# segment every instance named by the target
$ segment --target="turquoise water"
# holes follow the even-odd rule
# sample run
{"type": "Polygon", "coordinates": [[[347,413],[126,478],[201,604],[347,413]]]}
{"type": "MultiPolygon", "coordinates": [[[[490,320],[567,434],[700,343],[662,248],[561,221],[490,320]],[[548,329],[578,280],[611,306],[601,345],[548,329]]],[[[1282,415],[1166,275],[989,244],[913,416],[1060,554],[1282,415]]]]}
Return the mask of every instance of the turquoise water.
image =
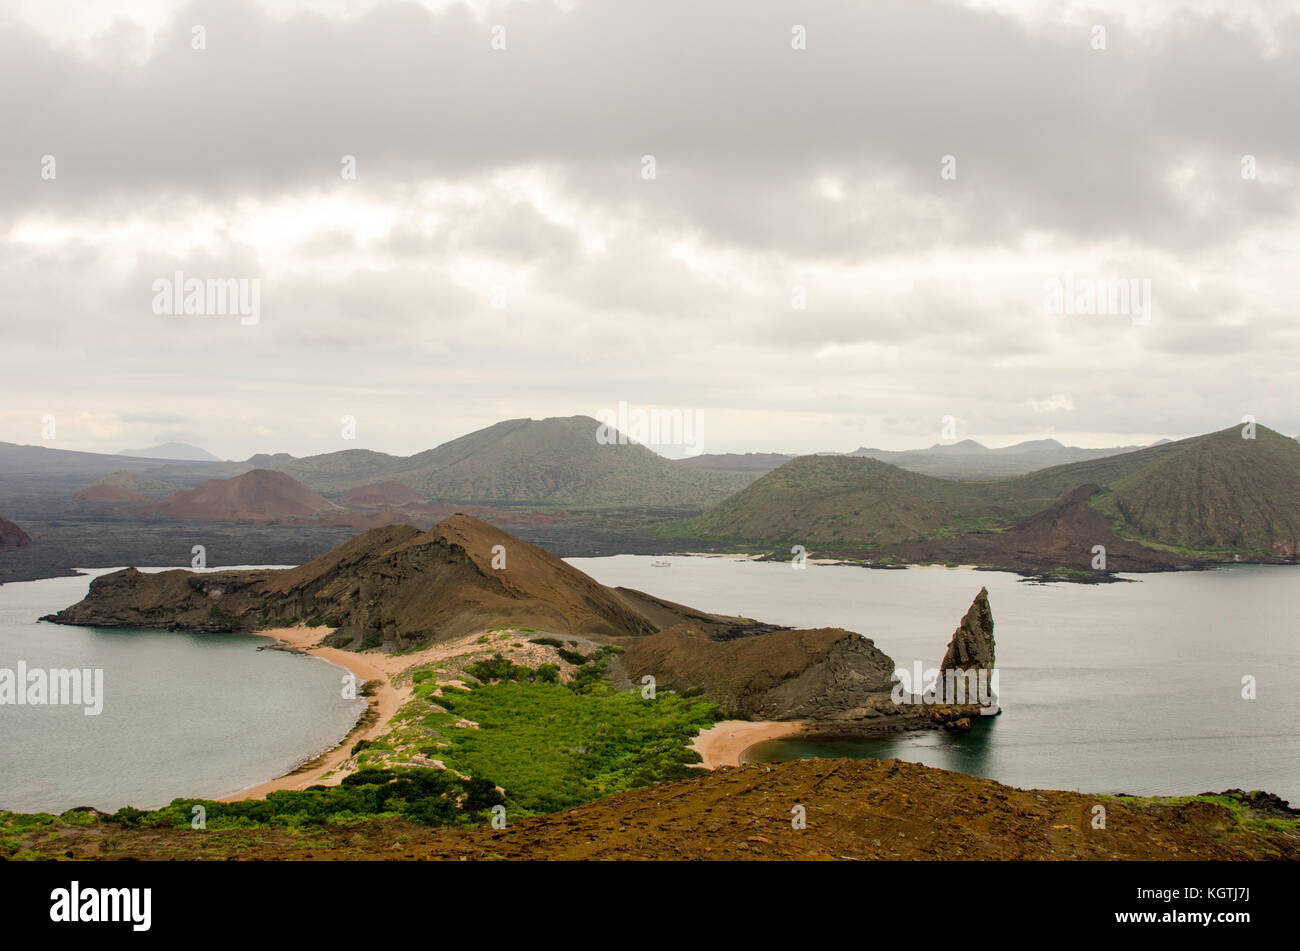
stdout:
{"type": "Polygon", "coordinates": [[[838,626],[866,634],[901,667],[937,667],[953,631],[981,586],[988,586],[995,622],[1002,716],[980,720],[970,734],[917,733],[879,741],[774,741],[754,749],[751,758],[763,760],[813,756],[895,757],[989,777],[1014,786],[1157,795],[1185,794],[1230,788],[1263,789],[1300,802],[1300,567],[1234,566],[1213,571],[1133,576],[1137,582],[1104,585],[1028,584],[1009,574],[933,567],[886,571],[816,564],[798,572],[783,564],[712,558],[671,558],[671,568],[649,568],[650,558],[620,556],[570,561],[606,584],[626,585],[699,608],[801,627],[838,626]],[[1257,700],[1241,699],[1243,676],[1256,678],[1257,700]]]}
{"type": "Polygon", "coordinates": [[[104,672],[104,704],[100,716],[86,716],[80,707],[0,705],[0,809],[19,811],[60,811],[84,804],[111,811],[124,805],[153,809],[181,796],[218,798],[283,774],[342,740],[365,707],[364,701],[342,699],[341,669],[316,658],[256,648],[272,641],[247,635],[203,635],[133,630],[102,630],[47,624],[35,619],[80,600],[87,593],[88,576],[0,585],[0,668],[15,669],[22,660],[31,668],[101,668],[104,672]]]}

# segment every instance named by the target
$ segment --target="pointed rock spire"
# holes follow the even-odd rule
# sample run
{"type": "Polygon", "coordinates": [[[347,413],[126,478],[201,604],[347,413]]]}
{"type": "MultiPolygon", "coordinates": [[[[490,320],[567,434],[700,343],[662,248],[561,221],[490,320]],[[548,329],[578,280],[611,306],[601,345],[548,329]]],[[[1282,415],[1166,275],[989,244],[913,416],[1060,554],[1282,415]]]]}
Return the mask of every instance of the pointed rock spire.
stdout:
{"type": "Polygon", "coordinates": [[[994,623],[988,598],[987,588],[982,588],[954,633],[940,667],[941,675],[951,669],[965,670],[976,669],[992,670],[995,666],[994,623]]]}

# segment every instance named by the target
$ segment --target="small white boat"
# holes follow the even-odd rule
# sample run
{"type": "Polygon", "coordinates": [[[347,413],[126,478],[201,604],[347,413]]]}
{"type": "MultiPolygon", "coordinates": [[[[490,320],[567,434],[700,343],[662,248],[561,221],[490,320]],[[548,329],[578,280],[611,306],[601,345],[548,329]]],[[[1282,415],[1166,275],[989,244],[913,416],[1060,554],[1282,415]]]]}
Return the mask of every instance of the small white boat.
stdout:
{"type": "Polygon", "coordinates": [[[671,565],[669,562],[660,560],[661,561],[655,561],[651,563],[651,567],[670,567],[671,565]]]}

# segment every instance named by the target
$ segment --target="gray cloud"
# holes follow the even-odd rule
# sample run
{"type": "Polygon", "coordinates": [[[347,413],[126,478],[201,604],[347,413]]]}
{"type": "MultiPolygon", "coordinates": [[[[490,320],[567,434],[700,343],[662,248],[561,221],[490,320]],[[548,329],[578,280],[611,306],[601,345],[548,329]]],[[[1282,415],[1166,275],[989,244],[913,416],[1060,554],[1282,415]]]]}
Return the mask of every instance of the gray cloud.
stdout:
{"type": "Polygon", "coordinates": [[[249,2],[181,6],[156,36],[119,22],[87,58],[15,22],[0,25],[0,119],[7,133],[0,150],[0,321],[15,370],[4,382],[0,438],[21,438],[44,406],[113,417],[84,430],[85,446],[152,438],[165,412],[219,454],[333,449],[339,412],[365,413],[367,445],[408,452],[504,416],[588,413],[621,399],[702,408],[717,421],[710,448],[816,450],[924,433],[945,412],[981,433],[1188,433],[1228,424],[1245,412],[1294,432],[1297,335],[1287,262],[1294,258],[1298,137],[1288,112],[1300,91],[1300,18],[1279,16],[1266,37],[1219,14],[1177,13],[1163,30],[1131,30],[1110,16],[1107,51],[1091,50],[1086,25],[1018,19],[940,2],[664,3],[511,4],[480,20],[460,6],[435,15],[413,4],[383,3],[347,20],[303,11],[276,17],[249,2]],[[1157,312],[1149,328],[1105,318],[1056,319],[1042,313],[1042,281],[1065,272],[1151,279],[1157,312]],[[262,282],[262,323],[158,317],[149,311],[150,282],[179,269],[191,276],[250,277],[262,282]],[[792,23],[808,26],[808,50],[789,49],[792,23]],[[492,23],[507,26],[507,51],[489,49],[492,23]],[[1259,181],[1242,180],[1241,156],[1258,157],[1259,181]],[[57,157],[58,179],[40,180],[40,157],[57,157]],[[340,178],[339,159],[357,156],[358,180],[340,178]],[[208,49],[190,49],[191,25],[204,24],[208,49]],[[790,308],[792,285],[807,288],[808,310],[790,308]],[[943,155],[956,155],[957,180],[940,179],[943,155]],[[657,157],[656,180],[639,175],[645,153],[657,157]],[[1074,408],[1036,411],[1063,393],[1074,408]]]}

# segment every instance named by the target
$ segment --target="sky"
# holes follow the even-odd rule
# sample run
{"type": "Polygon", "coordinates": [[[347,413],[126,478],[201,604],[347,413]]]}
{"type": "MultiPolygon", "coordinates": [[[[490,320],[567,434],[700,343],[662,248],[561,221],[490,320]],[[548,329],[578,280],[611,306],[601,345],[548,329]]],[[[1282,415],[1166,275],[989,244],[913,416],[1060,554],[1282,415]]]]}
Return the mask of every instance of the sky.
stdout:
{"type": "MultiPolygon", "coordinates": [[[[1248,415],[1291,436],[1300,433],[1300,327],[1297,312],[1300,3],[1161,2],[1013,3],[1008,0],[484,2],[6,0],[0,25],[0,440],[98,452],[190,441],[224,458],[369,448],[407,455],[501,420],[658,408],[692,415],[703,451],[847,451],[862,445],[898,450],[971,437],[992,446],[1048,436],[1082,446],[1129,445],[1223,429],[1248,415]],[[190,314],[162,284],[197,282],[237,282],[249,307],[190,314]],[[1116,313],[1101,312],[1108,280],[1133,292],[1116,313]]],[[[681,456],[673,438],[651,448],[681,456]]]]}

